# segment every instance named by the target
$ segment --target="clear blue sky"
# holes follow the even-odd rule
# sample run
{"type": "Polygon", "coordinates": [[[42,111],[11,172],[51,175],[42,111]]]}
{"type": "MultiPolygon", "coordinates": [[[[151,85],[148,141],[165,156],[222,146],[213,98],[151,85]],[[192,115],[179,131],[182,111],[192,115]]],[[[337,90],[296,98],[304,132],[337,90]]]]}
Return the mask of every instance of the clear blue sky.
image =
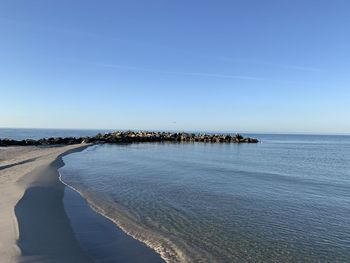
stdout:
{"type": "Polygon", "coordinates": [[[243,132],[287,132],[350,133],[350,0],[292,0],[242,0],[212,1],[200,0],[94,1],[2,0],[0,7],[0,127],[93,128],[238,131],[243,132]]]}

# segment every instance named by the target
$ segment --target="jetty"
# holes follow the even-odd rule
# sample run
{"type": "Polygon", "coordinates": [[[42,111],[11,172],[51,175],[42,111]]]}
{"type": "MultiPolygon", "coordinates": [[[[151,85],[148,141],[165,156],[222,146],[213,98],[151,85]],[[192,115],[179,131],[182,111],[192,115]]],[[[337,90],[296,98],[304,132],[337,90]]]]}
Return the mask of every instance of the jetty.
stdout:
{"type": "Polygon", "coordinates": [[[143,131],[114,131],[116,132],[104,133],[98,133],[97,135],[90,137],[60,137],[42,138],[37,140],[31,139],[20,140],[6,139],[0,139],[0,146],[12,146],[47,145],[67,145],[85,143],[124,143],[147,142],[192,142],[215,143],[258,143],[259,139],[248,137],[244,137],[239,134],[217,134],[197,133],[175,132],[165,132],[143,131]]]}

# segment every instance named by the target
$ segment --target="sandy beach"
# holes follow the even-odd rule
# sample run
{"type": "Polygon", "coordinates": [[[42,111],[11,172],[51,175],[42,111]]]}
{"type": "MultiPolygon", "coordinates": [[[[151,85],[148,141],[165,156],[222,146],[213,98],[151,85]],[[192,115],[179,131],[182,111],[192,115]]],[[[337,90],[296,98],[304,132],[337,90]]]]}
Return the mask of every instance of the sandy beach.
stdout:
{"type": "Polygon", "coordinates": [[[159,255],[138,241],[125,234],[109,220],[94,212],[80,195],[65,186],[59,179],[57,168],[64,165],[60,157],[69,153],[82,150],[88,146],[87,144],[53,147],[0,147],[0,233],[0,262],[108,262],[146,262],[163,262],[159,255]],[[72,227],[74,223],[74,232],[72,227]]]}
{"type": "Polygon", "coordinates": [[[23,262],[44,261],[49,256],[54,254],[59,255],[61,246],[57,245],[53,246],[52,242],[68,242],[65,248],[70,247],[62,256],[73,259],[83,259],[84,256],[76,242],[72,233],[67,226],[68,222],[67,218],[60,218],[55,216],[62,214],[59,207],[55,203],[55,196],[61,191],[57,191],[61,187],[58,183],[57,172],[52,164],[59,155],[72,151],[81,150],[88,145],[70,145],[59,147],[5,147],[0,149],[0,208],[1,212],[0,221],[0,248],[1,262],[23,262]],[[57,234],[44,231],[37,231],[41,227],[43,229],[50,225],[50,222],[43,221],[48,218],[41,216],[43,213],[52,217],[53,220],[62,220],[53,231],[57,234]],[[42,193],[38,195],[37,205],[32,203],[26,203],[26,200],[30,200],[27,195],[33,194],[33,189],[39,189],[49,191],[49,193],[42,193]],[[25,213],[32,216],[32,220],[22,220],[24,225],[18,224],[17,216],[23,217],[25,213]],[[20,227],[27,232],[22,234],[20,241],[20,227]],[[33,237],[37,238],[36,242],[32,242],[33,237]],[[26,223],[31,223],[31,226],[25,226],[26,223]],[[48,236],[37,235],[44,233],[48,236]],[[28,192],[25,190],[32,189],[28,192]]]}

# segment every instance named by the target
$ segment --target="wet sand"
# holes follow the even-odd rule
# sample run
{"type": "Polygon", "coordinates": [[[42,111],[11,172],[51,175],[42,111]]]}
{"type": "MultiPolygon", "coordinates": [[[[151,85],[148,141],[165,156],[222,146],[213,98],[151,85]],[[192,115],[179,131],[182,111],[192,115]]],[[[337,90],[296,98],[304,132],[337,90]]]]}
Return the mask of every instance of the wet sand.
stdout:
{"type": "Polygon", "coordinates": [[[82,197],[59,181],[58,167],[64,165],[60,157],[73,151],[83,150],[88,145],[72,145],[59,147],[14,147],[0,148],[0,208],[1,212],[0,219],[0,256],[1,262],[163,262],[159,255],[145,245],[122,232],[119,228],[107,219],[93,211],[82,197]]]}

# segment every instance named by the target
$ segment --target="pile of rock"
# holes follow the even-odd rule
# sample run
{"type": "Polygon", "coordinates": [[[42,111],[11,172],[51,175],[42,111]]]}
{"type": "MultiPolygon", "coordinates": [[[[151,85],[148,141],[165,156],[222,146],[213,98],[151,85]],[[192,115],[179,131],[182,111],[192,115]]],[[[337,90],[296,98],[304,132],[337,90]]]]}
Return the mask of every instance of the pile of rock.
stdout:
{"type": "Polygon", "coordinates": [[[72,137],[63,137],[65,138],[59,137],[52,137],[50,138],[43,138],[38,140],[28,139],[22,140],[4,139],[0,139],[0,146],[22,146],[51,145],[65,145],[82,143],[87,138],[82,137],[78,138],[72,137]]]}
{"type": "Polygon", "coordinates": [[[107,142],[111,143],[134,142],[149,142],[156,141],[161,142],[161,141],[184,142],[208,142],[217,143],[221,142],[234,143],[255,143],[259,142],[257,139],[248,137],[245,138],[239,134],[234,135],[226,134],[202,134],[188,133],[154,132],[140,131],[136,132],[132,131],[119,131],[110,133],[103,134],[99,134],[89,140],[95,140],[107,142]]]}
{"type": "Polygon", "coordinates": [[[65,145],[83,143],[121,143],[144,142],[196,142],[219,143],[255,143],[259,142],[256,138],[244,137],[239,134],[231,135],[233,134],[203,134],[187,133],[183,132],[179,133],[166,132],[130,131],[116,131],[116,132],[101,134],[100,133],[93,137],[81,137],[77,138],[73,137],[67,137],[63,138],[59,137],[55,138],[45,138],[37,140],[28,139],[22,140],[0,139],[0,146],[21,145],[21,146],[32,145],[65,145]]]}

